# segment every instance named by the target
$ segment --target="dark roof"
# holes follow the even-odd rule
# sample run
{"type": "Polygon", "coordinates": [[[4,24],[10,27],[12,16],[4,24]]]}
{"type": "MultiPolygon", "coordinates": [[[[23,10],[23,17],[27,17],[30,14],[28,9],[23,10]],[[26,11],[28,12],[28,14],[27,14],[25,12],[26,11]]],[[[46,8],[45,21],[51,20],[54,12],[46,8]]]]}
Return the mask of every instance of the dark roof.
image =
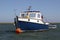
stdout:
{"type": "Polygon", "coordinates": [[[41,12],[39,11],[24,11],[27,12],[41,12]]]}

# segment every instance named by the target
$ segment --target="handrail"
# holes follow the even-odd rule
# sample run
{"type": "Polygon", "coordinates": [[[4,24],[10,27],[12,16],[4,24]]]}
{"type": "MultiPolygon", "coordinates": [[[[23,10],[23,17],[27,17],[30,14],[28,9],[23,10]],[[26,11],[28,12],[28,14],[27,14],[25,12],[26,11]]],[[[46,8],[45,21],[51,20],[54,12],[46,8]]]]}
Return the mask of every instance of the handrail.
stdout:
{"type": "Polygon", "coordinates": [[[31,19],[40,20],[42,19],[31,18],[22,17],[24,18],[20,17],[17,17],[19,18],[26,19],[31,19]]]}

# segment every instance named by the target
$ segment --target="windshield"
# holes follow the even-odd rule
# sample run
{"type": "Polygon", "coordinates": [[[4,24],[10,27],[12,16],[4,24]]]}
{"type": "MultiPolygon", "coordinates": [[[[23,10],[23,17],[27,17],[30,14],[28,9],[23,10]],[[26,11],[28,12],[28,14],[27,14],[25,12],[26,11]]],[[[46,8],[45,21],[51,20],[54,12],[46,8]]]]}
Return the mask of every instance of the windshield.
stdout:
{"type": "Polygon", "coordinates": [[[25,18],[27,15],[28,14],[21,14],[21,17],[25,18]]]}
{"type": "Polygon", "coordinates": [[[36,14],[35,13],[31,13],[29,17],[31,18],[35,18],[36,14]]]}

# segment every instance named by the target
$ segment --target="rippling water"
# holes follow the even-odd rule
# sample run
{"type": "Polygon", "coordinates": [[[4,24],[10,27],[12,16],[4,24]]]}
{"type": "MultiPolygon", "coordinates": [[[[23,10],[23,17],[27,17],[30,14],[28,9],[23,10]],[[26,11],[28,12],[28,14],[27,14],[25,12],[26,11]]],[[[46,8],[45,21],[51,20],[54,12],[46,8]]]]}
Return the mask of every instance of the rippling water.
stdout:
{"type": "Polygon", "coordinates": [[[54,23],[58,26],[57,27],[56,29],[52,29],[48,31],[42,32],[26,32],[18,34],[15,33],[15,26],[14,28],[13,24],[0,24],[0,40],[60,40],[60,23],[54,23]]]}

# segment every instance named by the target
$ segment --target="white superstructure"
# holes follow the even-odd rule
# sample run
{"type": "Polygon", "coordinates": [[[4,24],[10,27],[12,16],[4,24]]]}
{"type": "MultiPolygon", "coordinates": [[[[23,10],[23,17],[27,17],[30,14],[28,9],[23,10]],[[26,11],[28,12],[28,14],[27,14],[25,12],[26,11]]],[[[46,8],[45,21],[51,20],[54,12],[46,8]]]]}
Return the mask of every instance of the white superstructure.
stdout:
{"type": "Polygon", "coordinates": [[[43,15],[39,12],[41,11],[26,11],[28,12],[24,12],[20,13],[20,15],[18,19],[18,20],[23,21],[32,22],[42,24],[44,24],[42,16],[43,15]]]}

